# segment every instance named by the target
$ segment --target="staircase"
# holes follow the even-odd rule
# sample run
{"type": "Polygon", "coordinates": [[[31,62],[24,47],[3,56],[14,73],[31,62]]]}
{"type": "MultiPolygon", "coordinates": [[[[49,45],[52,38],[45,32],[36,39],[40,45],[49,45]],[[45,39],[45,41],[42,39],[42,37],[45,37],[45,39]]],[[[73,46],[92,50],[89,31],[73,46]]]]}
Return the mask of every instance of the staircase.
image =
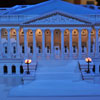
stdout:
{"type": "Polygon", "coordinates": [[[45,60],[43,61],[44,60],[38,62],[38,66],[36,74],[36,80],[77,80],[81,79],[81,75],[79,69],[78,70],[78,65],[76,60],[73,61],[67,60],[68,61],[64,60],[45,60]]]}

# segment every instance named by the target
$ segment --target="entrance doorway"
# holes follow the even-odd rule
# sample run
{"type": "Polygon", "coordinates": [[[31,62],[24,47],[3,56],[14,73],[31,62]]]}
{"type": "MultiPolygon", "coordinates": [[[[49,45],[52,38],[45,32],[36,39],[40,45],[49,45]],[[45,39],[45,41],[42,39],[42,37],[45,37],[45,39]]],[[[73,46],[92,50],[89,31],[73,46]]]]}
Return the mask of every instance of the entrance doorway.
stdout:
{"type": "Polygon", "coordinates": [[[60,51],[59,46],[55,46],[55,55],[59,55],[60,53],[60,51]]]}

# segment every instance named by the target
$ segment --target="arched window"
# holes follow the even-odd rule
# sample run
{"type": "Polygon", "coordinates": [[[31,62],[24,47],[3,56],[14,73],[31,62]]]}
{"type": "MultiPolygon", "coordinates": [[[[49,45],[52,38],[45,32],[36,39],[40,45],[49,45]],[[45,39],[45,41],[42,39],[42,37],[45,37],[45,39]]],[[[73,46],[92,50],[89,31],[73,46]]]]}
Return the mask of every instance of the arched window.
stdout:
{"type": "Polygon", "coordinates": [[[16,68],[13,64],[12,68],[12,72],[13,74],[16,73],[16,68]]]}
{"type": "Polygon", "coordinates": [[[20,73],[23,74],[24,70],[23,71],[23,66],[21,64],[20,69],[20,73]]]}
{"type": "Polygon", "coordinates": [[[8,69],[7,66],[4,66],[3,68],[4,74],[7,74],[8,73],[8,69]]]}

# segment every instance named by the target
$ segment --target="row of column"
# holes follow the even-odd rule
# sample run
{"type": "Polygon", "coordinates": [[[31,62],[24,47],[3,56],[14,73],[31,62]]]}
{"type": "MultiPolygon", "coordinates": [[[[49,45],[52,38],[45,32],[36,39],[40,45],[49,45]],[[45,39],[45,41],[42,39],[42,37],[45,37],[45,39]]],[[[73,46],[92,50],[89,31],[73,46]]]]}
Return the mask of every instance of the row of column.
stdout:
{"type": "MultiPolygon", "coordinates": [[[[28,47],[27,38],[27,29],[23,29],[24,31],[24,44],[25,58],[28,58],[27,47],[28,47]]],[[[61,29],[61,53],[63,59],[64,57],[64,30],[66,29],[61,29]]],[[[20,48],[19,43],[19,30],[17,27],[16,32],[17,47],[16,50],[17,48],[16,52],[17,58],[20,58],[19,49],[20,48]]],[[[79,33],[78,46],[78,55],[80,59],[81,57],[81,50],[82,52],[81,47],[81,33],[82,29],[78,29],[79,33]]],[[[51,29],[51,56],[55,55],[54,54],[54,50],[53,52],[54,48],[54,29],[51,29]]],[[[91,31],[92,29],[90,28],[86,30],[88,30],[88,56],[90,56],[91,41],[91,31]]],[[[42,32],[42,54],[44,57],[45,53],[45,29],[43,29],[42,32]]],[[[34,50],[33,55],[34,60],[36,56],[36,43],[35,30],[31,30],[33,31],[33,52],[34,50]]],[[[8,33],[8,58],[11,58],[11,55],[10,50],[11,52],[10,48],[11,50],[10,35],[10,29],[7,29],[8,33]]],[[[69,29],[70,33],[69,45],[70,57],[71,59],[72,55],[72,33],[73,29],[69,29]]],[[[95,53],[96,51],[96,57],[98,54],[98,29],[96,29],[96,49],[95,53]]],[[[0,31],[0,48],[2,47],[1,44],[1,28],[0,31]]],[[[0,58],[2,55],[1,56],[2,52],[0,49],[0,58]]]]}
{"type": "MultiPolygon", "coordinates": [[[[64,58],[64,33],[65,29],[61,29],[61,57],[64,58]]],[[[78,29],[79,34],[78,45],[78,57],[81,58],[81,52],[82,50],[81,45],[82,45],[81,42],[82,44],[81,40],[82,42],[81,37],[81,33],[82,29],[78,29]]],[[[51,31],[51,56],[55,55],[54,54],[54,29],[49,30],[51,31]]],[[[91,42],[91,34],[92,28],[87,29],[88,31],[88,56],[90,56],[91,42]]],[[[42,32],[42,54],[44,57],[45,53],[45,29],[43,29],[42,32]]],[[[69,46],[70,44],[69,48],[70,54],[70,58],[72,58],[72,33],[73,29],[69,29],[70,33],[69,46]]],[[[36,43],[35,30],[33,30],[33,38],[34,42],[33,40],[33,46],[34,50],[33,57],[36,57],[36,43]]],[[[96,57],[98,54],[98,29],[96,29],[96,52],[95,50],[96,53],[96,57]]],[[[26,56],[27,59],[27,48],[26,50],[27,46],[27,40],[26,42],[27,38],[27,36],[25,33],[24,37],[24,43],[26,56]]],[[[25,31],[26,34],[27,31],[25,31]]]]}

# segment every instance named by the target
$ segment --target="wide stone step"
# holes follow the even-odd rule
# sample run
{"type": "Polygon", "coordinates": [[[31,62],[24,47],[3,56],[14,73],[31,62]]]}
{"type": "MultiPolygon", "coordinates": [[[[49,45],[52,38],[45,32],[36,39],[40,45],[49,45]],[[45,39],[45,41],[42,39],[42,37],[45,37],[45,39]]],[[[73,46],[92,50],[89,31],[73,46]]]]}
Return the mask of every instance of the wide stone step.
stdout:
{"type": "Polygon", "coordinates": [[[79,73],[74,73],[76,74],[70,73],[59,73],[55,72],[53,73],[37,73],[36,75],[36,79],[39,80],[68,80],[81,79],[81,74],[79,73]]]}

